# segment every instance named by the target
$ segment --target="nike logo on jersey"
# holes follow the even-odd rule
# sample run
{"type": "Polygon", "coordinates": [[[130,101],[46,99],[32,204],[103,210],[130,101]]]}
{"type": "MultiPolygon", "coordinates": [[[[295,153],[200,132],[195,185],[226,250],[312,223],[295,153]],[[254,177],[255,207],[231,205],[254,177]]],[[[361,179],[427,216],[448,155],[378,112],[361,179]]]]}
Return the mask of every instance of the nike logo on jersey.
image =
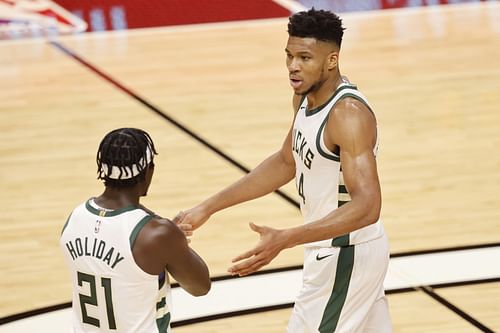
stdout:
{"type": "Polygon", "coordinates": [[[322,260],[333,255],[334,254],[330,254],[322,256],[321,256],[318,254],[317,253],[316,260],[318,261],[322,260]]]}

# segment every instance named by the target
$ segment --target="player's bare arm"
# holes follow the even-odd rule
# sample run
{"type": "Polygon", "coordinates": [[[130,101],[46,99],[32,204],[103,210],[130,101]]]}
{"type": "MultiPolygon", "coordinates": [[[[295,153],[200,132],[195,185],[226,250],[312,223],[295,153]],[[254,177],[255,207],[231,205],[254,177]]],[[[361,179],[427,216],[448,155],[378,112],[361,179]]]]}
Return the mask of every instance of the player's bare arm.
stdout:
{"type": "Polygon", "coordinates": [[[133,253],[136,263],[146,272],[154,275],[158,275],[166,269],[181,286],[184,289],[194,296],[198,296],[205,295],[210,289],[211,283],[209,275],[209,270],[203,261],[188,245],[187,239],[183,233],[174,222],[166,219],[159,219],[155,218],[146,224],[140,232],[133,247],[133,253]]]}
{"type": "Polygon", "coordinates": [[[182,221],[183,224],[191,224],[193,230],[199,227],[207,221],[211,215],[221,210],[265,195],[278,189],[293,179],[295,175],[295,163],[292,153],[292,130],[290,128],[280,150],[267,158],[248,174],[236,182],[222,190],[195,207],[185,212],[182,221]]]}
{"type": "Polygon", "coordinates": [[[299,243],[305,243],[309,242],[308,238],[315,240],[327,239],[339,236],[361,228],[376,222],[379,217],[381,205],[381,194],[375,156],[373,150],[376,143],[377,127],[374,115],[363,103],[351,98],[346,98],[340,102],[330,116],[325,137],[326,146],[333,151],[339,150],[345,184],[351,197],[351,201],[336,210],[321,220],[311,224],[303,226],[306,234],[304,239],[298,239],[299,243]]]}
{"type": "Polygon", "coordinates": [[[248,259],[233,266],[229,270],[232,274],[245,275],[252,273],[268,263],[279,254],[281,250],[301,244],[337,237],[376,222],[379,216],[381,203],[380,188],[373,149],[376,141],[376,121],[370,110],[363,104],[351,98],[346,98],[340,102],[331,113],[326,127],[325,142],[328,148],[333,151],[339,150],[345,184],[351,196],[351,201],[329,214],[324,218],[315,222],[297,227],[279,230],[266,227],[251,228],[260,234],[260,240],[256,247],[237,257],[232,262],[248,259]]]}

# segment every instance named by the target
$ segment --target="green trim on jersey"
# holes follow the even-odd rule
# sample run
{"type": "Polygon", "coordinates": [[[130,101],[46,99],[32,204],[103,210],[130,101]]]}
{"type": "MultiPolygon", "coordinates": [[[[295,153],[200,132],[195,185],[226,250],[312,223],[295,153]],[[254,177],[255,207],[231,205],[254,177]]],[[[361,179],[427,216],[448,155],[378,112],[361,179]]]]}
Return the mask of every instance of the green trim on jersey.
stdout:
{"type": "Polygon", "coordinates": [[[371,108],[368,104],[366,100],[365,100],[361,97],[357,95],[350,93],[346,93],[342,98],[342,99],[346,97],[350,97],[355,99],[363,103],[369,110],[372,114],[374,114],[373,110],[371,108]]]}
{"type": "MultiPolygon", "coordinates": [[[[336,89],[336,90],[330,98],[324,103],[322,105],[311,110],[308,110],[306,107],[305,114],[307,116],[311,116],[319,112],[320,111],[329,103],[343,90],[348,88],[351,89],[357,90],[357,86],[348,84],[340,87],[336,89]]],[[[303,101],[304,100],[302,100],[301,105],[303,101]]]]}
{"type": "Polygon", "coordinates": [[[148,215],[146,216],[140,220],[134,228],[131,234],[129,239],[130,241],[130,248],[132,249],[139,233],[142,229],[154,216],[152,215],[148,215]]]}
{"type": "MultiPolygon", "coordinates": [[[[307,96],[306,95],[302,95],[298,106],[297,111],[296,109],[297,112],[301,110],[302,105],[307,96]]],[[[304,109],[307,109],[307,107],[304,107],[304,109]]]]}
{"type": "Polygon", "coordinates": [[[64,231],[66,228],[72,215],[72,212],[68,217],[62,229],[61,234],[61,236],[64,232],[64,231]]]}
{"type": "Polygon", "coordinates": [[[166,303],[166,297],[162,297],[161,301],[156,303],[156,309],[157,311],[162,308],[165,307],[166,303]]]}
{"type": "Polygon", "coordinates": [[[318,329],[320,333],[330,333],[334,332],[338,324],[342,309],[345,303],[349,287],[352,272],[354,264],[355,246],[348,246],[340,249],[336,272],[335,280],[333,289],[325,309],[320,325],[318,329]]]}
{"type": "MultiPolygon", "coordinates": [[[[325,152],[321,147],[320,143],[321,133],[323,133],[324,128],[329,118],[329,114],[324,120],[320,127],[316,136],[316,145],[317,149],[321,156],[328,159],[340,162],[340,156],[332,152],[325,152]]],[[[336,102],[328,112],[331,112],[336,104],[343,99],[347,97],[353,98],[363,103],[369,110],[373,115],[374,113],[373,111],[366,101],[362,98],[354,94],[350,93],[346,93],[336,102]]],[[[349,86],[345,86],[338,89],[339,92],[343,88],[352,88],[349,86]]],[[[357,90],[355,85],[353,89],[357,90]]]]}
{"type": "Polygon", "coordinates": [[[320,126],[318,132],[316,136],[316,147],[321,156],[322,156],[327,159],[334,160],[332,161],[340,162],[340,157],[335,154],[326,152],[321,148],[320,141],[321,135],[329,117],[327,116],[323,122],[320,126]]]}
{"type": "MultiPolygon", "coordinates": [[[[165,333],[167,332],[170,325],[171,316],[170,312],[166,312],[161,318],[156,319],[157,326],[160,333],[165,333]]],[[[165,308],[166,304],[166,297],[162,297],[161,301],[156,303],[156,310],[157,312],[162,309],[165,308]]]]}
{"type": "Polygon", "coordinates": [[[106,210],[98,209],[94,207],[90,204],[90,200],[92,200],[93,199],[89,199],[86,203],[86,209],[93,214],[98,216],[105,217],[110,217],[118,215],[122,213],[136,209],[140,208],[139,207],[135,205],[131,205],[121,208],[114,210],[106,210]]]}
{"type": "Polygon", "coordinates": [[[170,326],[171,315],[170,312],[167,312],[163,317],[156,319],[156,322],[158,330],[159,333],[167,333],[170,326]]]}

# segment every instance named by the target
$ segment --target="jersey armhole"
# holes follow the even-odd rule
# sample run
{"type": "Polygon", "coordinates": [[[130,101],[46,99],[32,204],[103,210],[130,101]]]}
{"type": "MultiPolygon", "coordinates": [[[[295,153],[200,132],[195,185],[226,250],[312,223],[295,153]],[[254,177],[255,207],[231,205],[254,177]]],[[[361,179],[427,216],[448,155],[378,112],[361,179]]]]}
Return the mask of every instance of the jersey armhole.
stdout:
{"type": "Polygon", "coordinates": [[[147,215],[141,219],[136,225],[132,231],[130,236],[129,239],[130,245],[130,249],[133,250],[133,247],[135,243],[137,237],[139,233],[146,224],[153,219],[154,216],[152,215],[147,215]]]}
{"type": "MultiPolygon", "coordinates": [[[[329,118],[329,114],[328,115],[323,121],[318,131],[318,133],[316,137],[316,147],[321,156],[328,159],[338,162],[340,162],[340,156],[332,152],[327,148],[325,143],[324,142],[324,130],[327,122],[329,118]]],[[[332,111],[330,109],[329,113],[332,111]]]]}
{"type": "MultiPolygon", "coordinates": [[[[316,146],[321,156],[335,161],[340,162],[340,156],[329,150],[324,142],[324,131],[329,118],[330,114],[337,103],[341,100],[347,97],[350,97],[357,100],[366,106],[375,118],[375,114],[367,102],[360,96],[351,92],[347,92],[339,99],[335,103],[328,112],[328,114],[325,118],[318,131],[316,142],[316,146]]],[[[374,153],[377,150],[378,146],[379,137],[378,132],[378,126],[376,126],[376,141],[373,149],[374,153]]]]}

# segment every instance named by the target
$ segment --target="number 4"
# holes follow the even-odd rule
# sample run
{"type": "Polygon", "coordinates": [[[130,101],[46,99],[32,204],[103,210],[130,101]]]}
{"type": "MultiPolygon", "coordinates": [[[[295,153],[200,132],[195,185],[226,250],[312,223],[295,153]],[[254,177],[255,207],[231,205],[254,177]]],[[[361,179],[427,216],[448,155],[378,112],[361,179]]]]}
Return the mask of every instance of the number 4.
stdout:
{"type": "MultiPolygon", "coordinates": [[[[88,315],[87,312],[86,304],[98,306],[95,276],[87,274],[81,272],[77,272],[78,285],[82,286],[84,281],[90,284],[90,296],[86,295],[79,294],[80,306],[82,313],[82,318],[83,322],[100,328],[100,323],[98,319],[88,315]]],[[[107,278],[101,277],[101,285],[104,289],[106,308],[108,320],[109,329],[116,330],[116,324],[115,320],[112,300],[111,283],[111,279],[107,278]]]]}
{"type": "Polygon", "coordinates": [[[297,189],[298,187],[298,193],[301,198],[302,198],[303,202],[304,205],[305,203],[304,186],[304,177],[303,173],[301,173],[298,184],[297,189]]]}

